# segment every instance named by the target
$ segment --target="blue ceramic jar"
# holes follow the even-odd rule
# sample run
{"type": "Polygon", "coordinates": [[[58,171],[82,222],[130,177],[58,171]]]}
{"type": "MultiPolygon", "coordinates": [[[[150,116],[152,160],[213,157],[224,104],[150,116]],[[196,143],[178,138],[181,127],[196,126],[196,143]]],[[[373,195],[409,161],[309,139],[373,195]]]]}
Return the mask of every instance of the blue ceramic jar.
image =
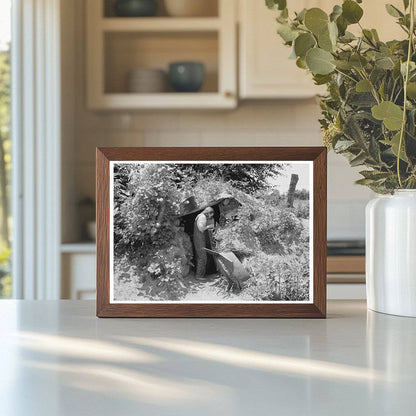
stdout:
{"type": "Polygon", "coordinates": [[[204,82],[205,78],[205,71],[204,64],[199,62],[174,62],[169,65],[169,80],[172,87],[176,92],[196,92],[200,90],[204,82]]]}
{"type": "Polygon", "coordinates": [[[155,16],[157,13],[158,4],[158,0],[117,0],[115,4],[115,14],[120,17],[146,17],[155,16]]]}

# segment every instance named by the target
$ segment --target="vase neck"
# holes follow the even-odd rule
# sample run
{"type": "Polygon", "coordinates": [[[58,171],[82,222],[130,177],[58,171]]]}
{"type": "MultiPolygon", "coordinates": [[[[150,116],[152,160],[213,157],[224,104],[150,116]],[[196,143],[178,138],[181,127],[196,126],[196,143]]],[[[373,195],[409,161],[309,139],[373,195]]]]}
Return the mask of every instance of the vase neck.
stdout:
{"type": "Polygon", "coordinates": [[[416,189],[398,189],[397,191],[396,189],[394,195],[403,196],[401,197],[405,196],[412,197],[416,197],[416,189]]]}

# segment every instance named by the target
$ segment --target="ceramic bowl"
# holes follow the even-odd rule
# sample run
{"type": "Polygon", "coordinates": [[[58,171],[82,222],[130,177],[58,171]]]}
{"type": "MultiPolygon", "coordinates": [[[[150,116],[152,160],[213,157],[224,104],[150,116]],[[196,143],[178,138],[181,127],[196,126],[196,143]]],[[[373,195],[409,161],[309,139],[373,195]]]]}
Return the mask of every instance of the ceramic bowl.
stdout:
{"type": "Polygon", "coordinates": [[[116,16],[123,17],[148,17],[157,15],[158,4],[158,0],[117,0],[115,4],[115,12],[116,16]]]}
{"type": "Polygon", "coordinates": [[[200,90],[204,82],[205,78],[205,68],[203,63],[197,62],[174,62],[169,65],[169,80],[172,87],[176,92],[196,92],[200,90]]]}
{"type": "Polygon", "coordinates": [[[166,72],[162,70],[158,69],[144,68],[139,68],[134,70],[129,73],[128,82],[128,91],[135,93],[159,93],[167,91],[167,79],[166,72]]]}

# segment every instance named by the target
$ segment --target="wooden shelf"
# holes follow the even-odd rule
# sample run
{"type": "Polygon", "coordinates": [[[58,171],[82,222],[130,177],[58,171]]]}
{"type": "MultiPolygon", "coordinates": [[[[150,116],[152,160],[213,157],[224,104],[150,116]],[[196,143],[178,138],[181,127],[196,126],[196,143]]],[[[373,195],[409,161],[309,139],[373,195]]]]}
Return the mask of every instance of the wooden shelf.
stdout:
{"type": "Polygon", "coordinates": [[[221,95],[216,93],[169,93],[147,94],[123,93],[117,94],[103,94],[97,97],[97,101],[90,101],[90,105],[95,108],[106,109],[197,109],[216,109],[220,108],[227,109],[235,108],[235,103],[232,96],[221,95]]]}
{"type": "Polygon", "coordinates": [[[187,32],[218,31],[221,26],[221,20],[216,17],[194,18],[182,18],[160,17],[156,17],[154,18],[103,18],[98,21],[99,28],[104,31],[112,31],[123,32],[127,31],[132,32],[166,32],[170,31],[187,32]]]}
{"type": "Polygon", "coordinates": [[[331,274],[365,274],[365,256],[328,256],[327,261],[327,272],[331,274]]]}
{"type": "Polygon", "coordinates": [[[73,254],[84,253],[95,253],[96,251],[96,244],[95,242],[85,241],[86,242],[66,243],[61,244],[60,249],[61,253],[73,254]]]}

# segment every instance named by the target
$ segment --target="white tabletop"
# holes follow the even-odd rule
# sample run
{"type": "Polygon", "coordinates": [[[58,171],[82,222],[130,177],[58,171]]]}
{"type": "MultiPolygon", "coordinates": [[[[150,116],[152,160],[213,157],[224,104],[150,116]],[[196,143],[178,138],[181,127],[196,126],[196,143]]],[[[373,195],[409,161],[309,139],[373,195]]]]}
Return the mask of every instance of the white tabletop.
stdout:
{"type": "Polygon", "coordinates": [[[216,415],[220,416],[267,415],[349,415],[416,415],[416,319],[395,317],[367,311],[362,301],[330,301],[328,320],[206,319],[97,319],[94,315],[95,303],[86,301],[30,302],[26,301],[0,301],[0,416],[28,415],[35,416],[97,415],[101,416],[158,415],[216,415]]]}

